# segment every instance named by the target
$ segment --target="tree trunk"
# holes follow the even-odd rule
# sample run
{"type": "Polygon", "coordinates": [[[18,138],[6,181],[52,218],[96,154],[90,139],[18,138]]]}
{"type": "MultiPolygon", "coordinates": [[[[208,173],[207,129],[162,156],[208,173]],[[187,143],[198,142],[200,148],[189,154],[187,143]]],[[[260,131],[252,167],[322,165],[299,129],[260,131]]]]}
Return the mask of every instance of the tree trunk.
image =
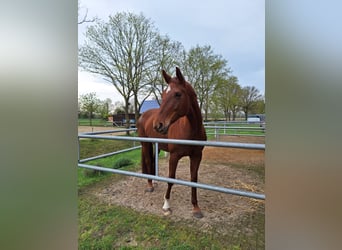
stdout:
{"type": "MultiPolygon", "coordinates": [[[[125,120],[126,122],[125,127],[127,130],[130,126],[129,111],[129,101],[127,98],[125,101],[125,120]]],[[[129,135],[129,131],[126,131],[126,135],[129,135]]]]}
{"type": "Polygon", "coordinates": [[[208,119],[208,110],[209,109],[205,108],[205,121],[209,120],[208,119]]]}
{"type": "Polygon", "coordinates": [[[228,114],[227,110],[224,110],[225,120],[228,121],[228,114]]]}
{"type": "Polygon", "coordinates": [[[134,103],[135,109],[135,124],[136,126],[139,118],[139,110],[138,99],[136,95],[135,94],[135,99],[134,103]]]}
{"type": "Polygon", "coordinates": [[[244,111],[245,115],[245,119],[247,122],[248,114],[248,109],[245,109],[244,111]]]}

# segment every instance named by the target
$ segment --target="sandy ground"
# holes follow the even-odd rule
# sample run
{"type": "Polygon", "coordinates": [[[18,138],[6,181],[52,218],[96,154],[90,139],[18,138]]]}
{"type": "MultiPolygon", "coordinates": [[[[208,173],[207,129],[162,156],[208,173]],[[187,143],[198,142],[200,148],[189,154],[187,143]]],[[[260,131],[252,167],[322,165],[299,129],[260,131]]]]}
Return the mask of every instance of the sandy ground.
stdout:
{"type": "MultiPolygon", "coordinates": [[[[111,126],[104,127],[88,126],[78,126],[78,133],[93,132],[103,131],[114,130],[120,130],[123,128],[119,128],[111,126]]],[[[113,134],[104,134],[107,135],[115,135],[113,134]]],[[[115,134],[117,134],[116,132],[115,134]]]]}
{"type": "MultiPolygon", "coordinates": [[[[214,228],[221,233],[227,233],[227,229],[241,216],[249,215],[264,209],[264,201],[206,190],[201,189],[197,189],[198,195],[198,201],[204,216],[203,218],[197,219],[192,216],[191,192],[191,188],[179,185],[174,185],[172,190],[170,202],[172,213],[169,217],[174,220],[187,220],[203,230],[210,230],[214,228]]],[[[259,193],[264,193],[264,181],[254,172],[249,169],[258,166],[264,166],[264,150],[256,150],[210,147],[205,147],[203,157],[199,171],[199,182],[204,183],[247,191],[251,191],[259,193]]],[[[154,192],[150,193],[145,192],[146,180],[132,177],[127,177],[122,180],[105,186],[93,191],[101,199],[109,204],[114,204],[129,207],[141,212],[157,214],[164,217],[162,209],[163,203],[163,198],[168,184],[161,182],[155,182],[155,188],[154,192]]],[[[184,157],[179,162],[176,175],[178,179],[190,180],[189,160],[188,157],[184,157]]],[[[230,136],[220,136],[221,141],[241,142],[260,143],[264,143],[264,137],[230,136]]],[[[168,163],[166,158],[160,160],[159,175],[168,177],[168,163]]],[[[94,128],[93,132],[102,129],[107,130],[109,128],[94,128]]],[[[88,132],[85,127],[81,127],[83,132],[88,132]]]]}

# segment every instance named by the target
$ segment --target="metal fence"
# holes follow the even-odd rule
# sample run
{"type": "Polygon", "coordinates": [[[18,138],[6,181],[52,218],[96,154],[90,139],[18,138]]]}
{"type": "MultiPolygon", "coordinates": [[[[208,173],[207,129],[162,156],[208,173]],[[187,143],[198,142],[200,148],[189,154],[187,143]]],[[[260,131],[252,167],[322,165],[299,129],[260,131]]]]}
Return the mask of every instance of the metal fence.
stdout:
{"type": "Polygon", "coordinates": [[[265,123],[261,122],[257,122],[237,121],[223,121],[219,122],[205,122],[204,124],[207,131],[207,135],[214,135],[215,139],[217,139],[218,140],[220,135],[239,136],[243,136],[264,137],[265,135],[265,129],[266,131],[265,123]]]}
{"type": "MultiPolygon", "coordinates": [[[[159,158],[157,153],[155,156],[156,175],[150,175],[137,172],[106,168],[92,165],[84,164],[85,162],[132,150],[140,148],[142,146],[132,146],[134,147],[122,150],[106,154],[96,156],[85,159],[80,159],[80,154],[78,154],[78,167],[90,169],[131,176],[165,182],[210,190],[219,192],[264,200],[266,195],[257,193],[246,191],[199,183],[164,177],[158,176],[158,166],[159,158]]],[[[181,140],[172,139],[150,138],[142,137],[120,136],[102,136],[98,134],[105,134],[112,133],[125,132],[128,130],[110,130],[106,131],[83,133],[78,135],[79,153],[80,151],[80,146],[79,139],[85,138],[111,140],[124,140],[136,142],[150,142],[155,144],[155,152],[158,152],[159,143],[166,143],[203,146],[236,148],[260,150],[265,150],[265,144],[245,143],[211,141],[181,140]]],[[[129,129],[129,131],[133,131],[137,129],[129,129]]]]}

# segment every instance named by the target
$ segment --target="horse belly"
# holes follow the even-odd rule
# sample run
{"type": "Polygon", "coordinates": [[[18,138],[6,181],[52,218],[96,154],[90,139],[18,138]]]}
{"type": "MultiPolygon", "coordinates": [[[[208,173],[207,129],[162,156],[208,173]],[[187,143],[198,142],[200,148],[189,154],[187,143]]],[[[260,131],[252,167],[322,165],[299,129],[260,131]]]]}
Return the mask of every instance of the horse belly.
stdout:
{"type": "MultiPolygon", "coordinates": [[[[193,133],[191,125],[187,117],[182,117],[170,126],[168,134],[168,138],[171,139],[188,140],[192,140],[193,138],[193,133]]],[[[187,156],[191,155],[194,148],[195,147],[190,145],[172,144],[168,144],[168,148],[169,152],[178,152],[176,153],[183,156],[187,156]]]]}

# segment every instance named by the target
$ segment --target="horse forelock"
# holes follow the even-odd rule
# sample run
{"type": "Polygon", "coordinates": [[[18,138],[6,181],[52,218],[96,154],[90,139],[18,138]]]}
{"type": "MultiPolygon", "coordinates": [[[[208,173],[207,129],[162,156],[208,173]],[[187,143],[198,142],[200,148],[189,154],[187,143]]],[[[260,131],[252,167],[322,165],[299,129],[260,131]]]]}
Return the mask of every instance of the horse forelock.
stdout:
{"type": "Polygon", "coordinates": [[[163,90],[162,94],[168,93],[172,89],[171,84],[173,83],[177,86],[181,86],[182,88],[182,84],[185,88],[187,93],[191,95],[189,96],[195,96],[197,99],[197,96],[192,86],[189,82],[185,81],[182,83],[177,77],[173,77],[168,84],[167,88],[164,90],[163,90]]]}

